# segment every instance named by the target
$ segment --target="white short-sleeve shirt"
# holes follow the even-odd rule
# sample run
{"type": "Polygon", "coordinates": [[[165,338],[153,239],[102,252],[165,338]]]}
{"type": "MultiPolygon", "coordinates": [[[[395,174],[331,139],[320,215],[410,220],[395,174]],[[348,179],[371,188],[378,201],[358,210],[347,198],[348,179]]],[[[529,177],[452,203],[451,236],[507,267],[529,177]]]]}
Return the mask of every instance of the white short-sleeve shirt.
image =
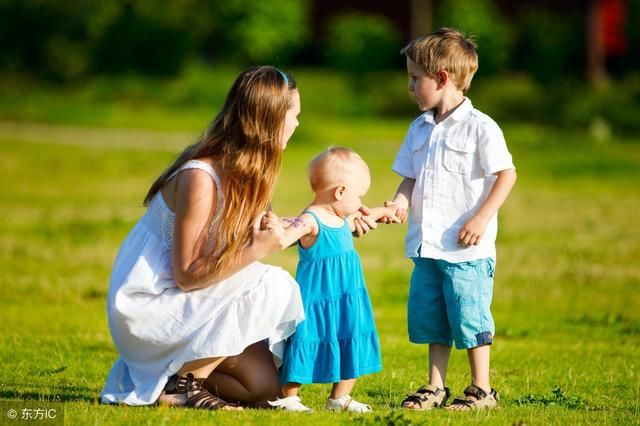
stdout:
{"type": "Polygon", "coordinates": [[[457,263],[490,257],[495,259],[495,241],[497,233],[497,213],[489,222],[479,245],[467,247],[458,246],[457,235],[464,223],[470,219],[486,199],[496,179],[495,173],[504,170],[515,169],[502,132],[497,124],[490,117],[474,108],[469,99],[465,98],[462,104],[446,119],[436,125],[433,111],[425,112],[412,123],[391,169],[401,176],[416,179],[410,202],[409,221],[406,243],[406,256],[411,257],[435,258],[457,263]]]}

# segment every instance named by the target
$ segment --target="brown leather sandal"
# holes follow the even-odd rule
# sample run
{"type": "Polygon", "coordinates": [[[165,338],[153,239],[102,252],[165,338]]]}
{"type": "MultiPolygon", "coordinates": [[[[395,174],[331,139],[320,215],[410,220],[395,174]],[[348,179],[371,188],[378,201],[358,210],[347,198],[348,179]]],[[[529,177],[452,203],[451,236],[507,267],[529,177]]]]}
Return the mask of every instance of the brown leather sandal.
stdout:
{"type": "Polygon", "coordinates": [[[447,409],[451,410],[464,411],[474,410],[488,408],[496,408],[499,400],[499,394],[493,387],[489,393],[478,387],[472,384],[468,386],[464,390],[464,396],[455,398],[447,409]]]}
{"type": "Polygon", "coordinates": [[[402,407],[406,409],[421,410],[429,410],[438,407],[443,407],[450,396],[450,391],[447,387],[441,389],[433,385],[422,385],[415,393],[407,394],[407,397],[402,402],[402,407]],[[417,404],[419,408],[412,408],[407,405],[412,403],[417,404]]]}
{"type": "Polygon", "coordinates": [[[201,378],[196,379],[190,372],[185,376],[181,376],[176,374],[170,377],[163,391],[163,395],[175,395],[186,394],[187,398],[182,406],[193,408],[213,410],[243,410],[236,404],[229,403],[211,394],[208,390],[204,388],[203,383],[205,379],[201,378]]]}

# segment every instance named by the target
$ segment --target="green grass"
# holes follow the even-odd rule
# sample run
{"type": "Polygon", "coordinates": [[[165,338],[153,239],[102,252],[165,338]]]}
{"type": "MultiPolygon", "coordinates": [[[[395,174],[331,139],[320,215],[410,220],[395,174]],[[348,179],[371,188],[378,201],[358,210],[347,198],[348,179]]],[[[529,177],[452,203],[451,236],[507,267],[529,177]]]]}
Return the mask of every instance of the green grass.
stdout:
{"type": "MultiPolygon", "coordinates": [[[[493,310],[498,328],[492,352],[492,385],[502,393],[501,410],[476,413],[408,413],[397,408],[404,395],[426,381],[427,349],[408,342],[405,322],[407,289],[412,264],[403,257],[404,226],[383,226],[356,243],[362,257],[382,345],[384,372],[359,379],[353,396],[371,403],[377,414],[363,416],[318,412],[308,415],[252,410],[241,413],[208,413],[178,409],[99,406],[99,393],[116,354],[106,323],[105,304],[110,268],[121,240],[142,213],[141,201],[150,182],[181,148],[195,138],[205,122],[171,121],[165,127],[178,132],[161,132],[163,125],[148,121],[150,130],[118,130],[118,122],[79,118],[78,123],[111,127],[99,128],[8,122],[0,123],[0,319],[0,403],[15,399],[64,401],[66,424],[170,424],[175,422],[201,424],[368,423],[405,424],[640,424],[640,261],[640,230],[634,221],[640,210],[640,137],[597,143],[584,133],[514,124],[504,127],[518,169],[519,181],[501,212],[497,270],[493,310]]],[[[391,197],[399,180],[389,169],[409,120],[313,118],[302,116],[300,128],[288,147],[273,206],[277,213],[293,216],[311,200],[305,177],[306,162],[329,144],[348,145],[359,151],[372,167],[373,186],[365,201],[372,205],[391,197]]],[[[454,350],[447,383],[458,394],[470,380],[465,352],[454,350]]],[[[328,391],[327,386],[311,385],[301,390],[305,403],[320,409],[328,391]]],[[[288,250],[267,259],[293,272],[296,260],[295,250],[288,250]]],[[[129,117],[120,124],[132,124],[136,117],[129,117]]]]}

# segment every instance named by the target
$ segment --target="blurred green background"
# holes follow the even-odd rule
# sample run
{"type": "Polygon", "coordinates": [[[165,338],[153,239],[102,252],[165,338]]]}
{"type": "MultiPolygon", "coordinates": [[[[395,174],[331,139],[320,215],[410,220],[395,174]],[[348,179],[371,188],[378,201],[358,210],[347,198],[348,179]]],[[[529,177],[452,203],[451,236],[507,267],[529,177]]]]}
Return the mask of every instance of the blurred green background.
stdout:
{"type": "MultiPolygon", "coordinates": [[[[389,424],[640,424],[640,295],[640,229],[634,224],[640,205],[640,0],[527,1],[481,0],[406,1],[320,0],[179,0],[168,2],[145,0],[0,0],[0,347],[0,402],[19,406],[21,400],[63,401],[66,424],[153,424],[175,422],[190,424],[340,423],[389,424]],[[217,112],[232,81],[241,70],[255,64],[274,64],[296,75],[302,99],[301,124],[288,146],[273,205],[281,215],[296,215],[311,199],[304,169],[310,158],[329,145],[349,145],[362,155],[372,169],[372,189],[364,201],[373,206],[392,196],[399,180],[389,169],[410,122],[420,113],[408,94],[404,59],[398,52],[413,37],[446,24],[476,36],[481,65],[468,94],[476,107],[492,116],[501,125],[518,169],[518,183],[500,212],[499,253],[493,309],[497,326],[492,362],[492,383],[502,394],[502,410],[482,413],[407,413],[398,409],[403,396],[426,380],[426,348],[408,343],[405,321],[410,262],[403,258],[404,226],[382,226],[358,242],[382,344],[384,372],[360,379],[353,396],[372,403],[377,414],[367,417],[322,412],[327,386],[303,387],[304,402],[318,409],[311,417],[266,411],[215,414],[175,409],[110,407],[98,405],[100,389],[117,354],[110,337],[104,309],[110,269],[121,241],[143,212],[142,199],[152,181],[185,145],[193,142],[217,112]]],[[[466,354],[454,351],[447,380],[456,394],[469,382],[466,354]]],[[[288,250],[267,259],[294,272],[296,250],[288,250]]]]}
{"type": "Polygon", "coordinates": [[[402,85],[404,60],[398,52],[412,37],[441,26],[454,26],[475,36],[479,45],[480,67],[470,93],[477,105],[500,122],[523,120],[566,127],[592,127],[595,135],[603,138],[612,132],[634,132],[640,129],[640,0],[586,0],[510,2],[502,0],[388,1],[232,0],[207,1],[183,0],[160,3],[154,0],[0,0],[0,118],[7,120],[88,122],[86,124],[140,126],[141,121],[122,122],[91,110],[116,104],[137,111],[172,108],[182,111],[198,108],[213,116],[231,77],[246,66],[271,63],[289,70],[312,69],[344,84],[339,94],[305,105],[307,112],[346,116],[406,117],[416,113],[402,85]],[[230,71],[226,79],[216,78],[219,69],[230,71]]]}

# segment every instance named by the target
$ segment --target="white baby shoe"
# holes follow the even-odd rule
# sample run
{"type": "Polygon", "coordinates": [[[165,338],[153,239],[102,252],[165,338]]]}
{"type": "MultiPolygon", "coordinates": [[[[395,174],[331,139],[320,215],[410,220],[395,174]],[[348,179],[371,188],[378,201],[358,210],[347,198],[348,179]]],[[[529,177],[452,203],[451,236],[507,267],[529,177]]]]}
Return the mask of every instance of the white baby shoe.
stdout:
{"type": "Polygon", "coordinates": [[[368,405],[354,400],[348,394],[336,399],[327,398],[327,401],[325,405],[325,409],[332,411],[345,411],[350,412],[363,413],[372,412],[372,408],[368,405]]]}
{"type": "Polygon", "coordinates": [[[275,408],[281,409],[286,411],[305,412],[312,412],[313,410],[301,403],[301,398],[297,396],[289,396],[291,397],[278,398],[274,401],[268,401],[268,404],[275,408]]]}

